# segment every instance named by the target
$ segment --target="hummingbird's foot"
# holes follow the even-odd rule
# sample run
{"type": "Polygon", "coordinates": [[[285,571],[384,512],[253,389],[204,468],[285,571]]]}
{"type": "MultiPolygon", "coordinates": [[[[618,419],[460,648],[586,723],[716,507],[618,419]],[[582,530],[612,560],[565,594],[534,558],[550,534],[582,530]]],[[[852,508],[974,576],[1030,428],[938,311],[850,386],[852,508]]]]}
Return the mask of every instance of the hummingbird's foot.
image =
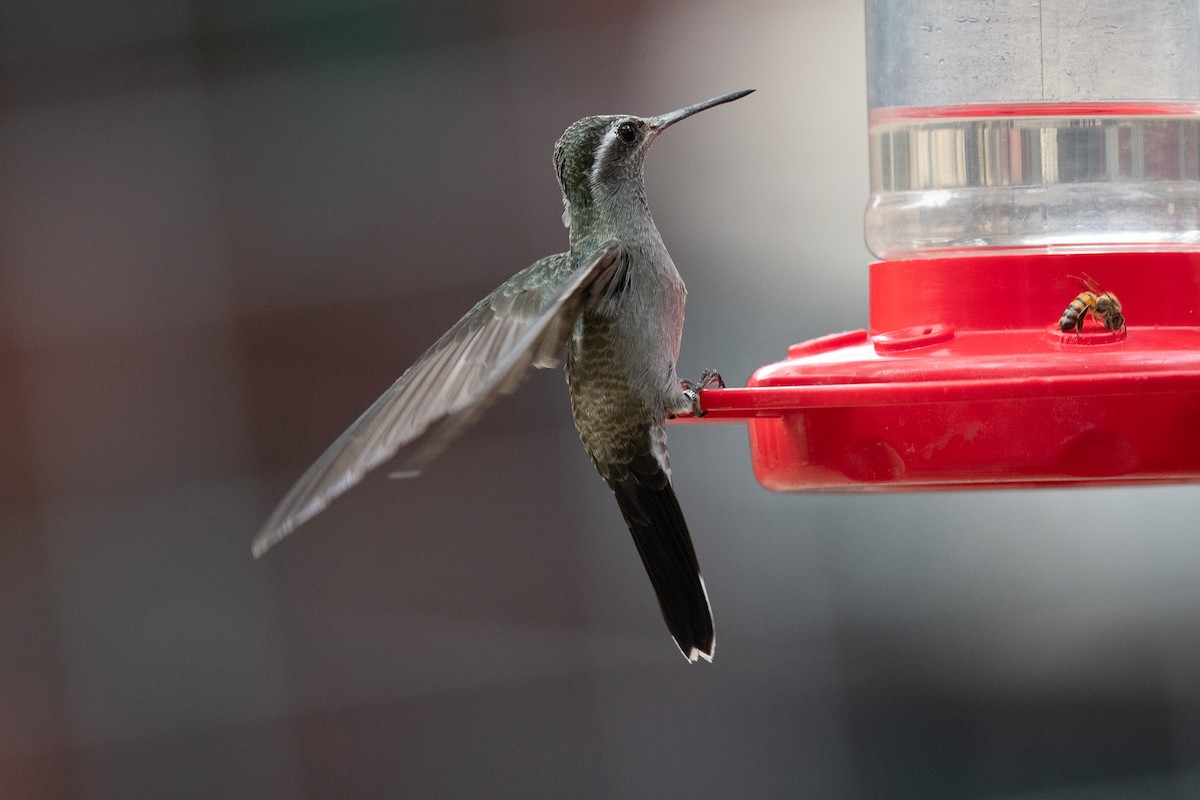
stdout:
{"type": "Polygon", "coordinates": [[[706,413],[700,406],[699,395],[701,391],[715,387],[720,388],[725,388],[725,384],[721,375],[713,370],[705,369],[696,382],[685,380],[680,381],[684,396],[690,405],[691,415],[696,418],[704,417],[706,413]]]}

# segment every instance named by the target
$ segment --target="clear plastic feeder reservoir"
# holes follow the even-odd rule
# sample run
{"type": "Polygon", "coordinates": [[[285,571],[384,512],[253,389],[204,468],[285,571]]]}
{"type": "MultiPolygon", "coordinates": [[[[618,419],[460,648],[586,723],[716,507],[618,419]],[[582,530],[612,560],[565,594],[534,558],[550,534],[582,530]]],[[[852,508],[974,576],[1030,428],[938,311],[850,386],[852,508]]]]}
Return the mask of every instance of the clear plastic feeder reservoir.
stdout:
{"type": "Polygon", "coordinates": [[[1139,249],[1200,246],[1200,149],[1200,3],[1171,0],[1046,1],[1008,0],[985,2],[870,0],[867,4],[871,199],[864,219],[867,246],[880,259],[919,257],[946,251],[1037,248],[1139,249]]]}
{"type": "Polygon", "coordinates": [[[870,327],[793,345],[784,361],[758,369],[745,388],[705,392],[701,404],[714,417],[748,417],[755,472],[767,488],[798,491],[1060,485],[1108,482],[1200,481],[1200,1],[1091,2],[867,0],[870,198],[865,216],[865,241],[880,261],[870,266],[870,327]]]}

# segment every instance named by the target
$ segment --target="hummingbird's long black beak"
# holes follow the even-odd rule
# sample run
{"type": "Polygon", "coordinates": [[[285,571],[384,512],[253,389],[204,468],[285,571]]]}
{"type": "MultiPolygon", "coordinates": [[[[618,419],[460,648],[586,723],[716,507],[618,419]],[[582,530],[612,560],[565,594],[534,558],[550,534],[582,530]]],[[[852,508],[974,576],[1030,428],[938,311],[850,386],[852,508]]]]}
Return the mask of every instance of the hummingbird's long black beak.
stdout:
{"type": "Polygon", "coordinates": [[[647,118],[650,128],[656,134],[679,121],[711,107],[728,102],[739,99],[753,92],[753,88],[730,93],[697,103],[669,113],[647,118]]]}

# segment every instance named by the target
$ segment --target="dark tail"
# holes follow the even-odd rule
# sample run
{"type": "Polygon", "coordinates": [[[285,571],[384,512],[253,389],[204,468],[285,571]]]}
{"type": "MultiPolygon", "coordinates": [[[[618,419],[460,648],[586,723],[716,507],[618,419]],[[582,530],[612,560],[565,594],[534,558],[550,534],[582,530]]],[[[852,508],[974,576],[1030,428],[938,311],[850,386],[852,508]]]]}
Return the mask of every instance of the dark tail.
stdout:
{"type": "Polygon", "coordinates": [[[666,623],[678,646],[690,662],[702,657],[711,661],[715,645],[713,621],[705,587],[684,517],[666,473],[658,472],[651,481],[639,481],[631,475],[621,482],[610,483],[654,588],[666,623]]]}

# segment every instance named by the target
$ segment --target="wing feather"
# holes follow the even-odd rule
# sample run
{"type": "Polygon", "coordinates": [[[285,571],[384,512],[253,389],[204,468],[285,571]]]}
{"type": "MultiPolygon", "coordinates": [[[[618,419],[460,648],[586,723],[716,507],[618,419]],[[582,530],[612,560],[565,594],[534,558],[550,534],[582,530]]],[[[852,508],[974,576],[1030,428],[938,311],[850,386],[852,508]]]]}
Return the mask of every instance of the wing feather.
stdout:
{"type": "Polygon", "coordinates": [[[514,391],[532,367],[556,364],[566,338],[594,286],[611,284],[614,273],[624,270],[625,260],[619,243],[612,242],[596,251],[588,261],[572,272],[565,253],[542,259],[484,298],[448,331],[343,433],[296,483],[269,518],[251,545],[256,558],[343,492],[358,483],[367,472],[407,448],[402,465],[404,474],[417,474],[501,395],[514,391]]]}

